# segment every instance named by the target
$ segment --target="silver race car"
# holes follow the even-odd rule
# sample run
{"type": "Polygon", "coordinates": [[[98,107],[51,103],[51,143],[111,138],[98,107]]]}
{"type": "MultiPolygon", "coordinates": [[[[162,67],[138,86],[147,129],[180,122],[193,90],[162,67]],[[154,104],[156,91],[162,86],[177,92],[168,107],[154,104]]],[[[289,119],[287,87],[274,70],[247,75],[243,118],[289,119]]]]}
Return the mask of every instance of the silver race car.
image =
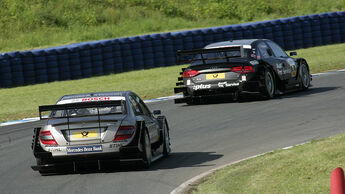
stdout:
{"type": "Polygon", "coordinates": [[[169,129],[167,121],[164,116],[156,116],[161,114],[161,110],[156,110],[152,113],[141,99],[133,92],[127,91],[125,92],[114,92],[94,93],[70,95],[63,96],[55,105],[39,106],[40,120],[47,120],[45,125],[41,128],[35,128],[32,143],[33,153],[37,161],[37,165],[31,167],[33,170],[37,170],[42,174],[46,174],[55,173],[60,167],[67,168],[76,171],[79,164],[90,164],[94,164],[100,170],[103,164],[119,164],[116,162],[138,161],[146,167],[150,166],[151,162],[169,154],[170,150],[170,144],[169,129]]]}

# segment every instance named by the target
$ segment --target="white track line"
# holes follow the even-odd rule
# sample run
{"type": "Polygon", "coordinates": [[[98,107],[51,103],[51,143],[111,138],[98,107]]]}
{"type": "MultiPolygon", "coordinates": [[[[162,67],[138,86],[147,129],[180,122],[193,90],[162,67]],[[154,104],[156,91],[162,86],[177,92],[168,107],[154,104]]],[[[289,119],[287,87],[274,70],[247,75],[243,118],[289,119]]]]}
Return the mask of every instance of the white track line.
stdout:
{"type": "MultiPolygon", "coordinates": [[[[32,122],[39,120],[39,118],[28,118],[21,120],[11,121],[0,123],[0,126],[5,126],[17,124],[23,123],[32,122]]],[[[171,95],[173,96],[161,97],[153,99],[146,100],[143,102],[148,103],[149,103],[174,99],[181,97],[183,96],[181,95],[171,95]]],[[[345,69],[341,69],[343,70],[332,71],[321,73],[312,74],[312,76],[317,76],[329,74],[336,72],[345,72],[345,69]]]]}
{"type": "MultiPolygon", "coordinates": [[[[2,123],[0,123],[0,126],[6,126],[18,124],[31,122],[38,121],[39,119],[39,117],[34,117],[36,118],[27,118],[20,120],[10,121],[2,123]]],[[[145,100],[144,101],[145,103],[149,103],[163,101],[167,100],[174,99],[182,97],[182,95],[172,95],[174,96],[161,97],[153,99],[145,100]]]]}

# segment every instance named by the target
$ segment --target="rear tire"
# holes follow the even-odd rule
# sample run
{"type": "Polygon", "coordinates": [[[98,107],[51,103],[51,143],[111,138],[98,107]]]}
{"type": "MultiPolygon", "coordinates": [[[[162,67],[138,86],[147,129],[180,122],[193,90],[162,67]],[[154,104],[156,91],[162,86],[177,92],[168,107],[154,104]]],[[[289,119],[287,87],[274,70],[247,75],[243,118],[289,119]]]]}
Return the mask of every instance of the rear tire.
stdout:
{"type": "Polygon", "coordinates": [[[264,86],[261,91],[261,94],[267,98],[270,99],[274,97],[275,96],[276,86],[275,80],[272,72],[268,69],[266,69],[264,75],[264,86]]]}
{"type": "Polygon", "coordinates": [[[152,155],[151,144],[149,136],[147,131],[145,130],[144,129],[144,134],[142,139],[143,145],[142,143],[143,149],[143,163],[145,168],[149,168],[151,164],[152,160],[152,155]]]}
{"type": "Polygon", "coordinates": [[[168,156],[171,151],[170,144],[170,138],[167,124],[165,121],[163,127],[164,134],[163,149],[163,154],[165,157],[168,156]]]}
{"type": "Polygon", "coordinates": [[[304,90],[308,89],[310,85],[310,74],[308,69],[305,63],[302,62],[300,67],[299,68],[299,73],[301,89],[304,90]]]}

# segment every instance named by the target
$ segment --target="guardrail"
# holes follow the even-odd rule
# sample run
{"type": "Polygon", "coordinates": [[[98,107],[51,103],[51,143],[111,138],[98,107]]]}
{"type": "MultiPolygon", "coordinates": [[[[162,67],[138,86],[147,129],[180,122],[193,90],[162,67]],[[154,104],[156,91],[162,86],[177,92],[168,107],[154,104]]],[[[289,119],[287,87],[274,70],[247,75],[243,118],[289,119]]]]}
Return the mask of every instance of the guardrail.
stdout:
{"type": "Polygon", "coordinates": [[[231,25],[193,30],[155,34],[97,41],[77,43],[64,46],[33,50],[12,52],[0,54],[0,88],[18,86],[64,80],[76,79],[113,73],[117,73],[134,70],[147,69],[155,67],[168,66],[176,64],[176,51],[179,50],[201,48],[210,43],[234,39],[253,38],[261,38],[272,39],[285,49],[289,50],[345,42],[345,12],[331,12],[326,13],[280,19],[235,25],[231,25]]]}

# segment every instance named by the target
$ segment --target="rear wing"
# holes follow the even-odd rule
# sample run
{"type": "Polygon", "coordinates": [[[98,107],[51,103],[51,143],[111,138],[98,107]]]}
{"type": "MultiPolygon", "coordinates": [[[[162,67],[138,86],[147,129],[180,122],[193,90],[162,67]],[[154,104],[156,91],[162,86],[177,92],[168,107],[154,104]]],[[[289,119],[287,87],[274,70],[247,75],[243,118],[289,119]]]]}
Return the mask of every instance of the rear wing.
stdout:
{"type": "Polygon", "coordinates": [[[82,115],[76,116],[69,116],[67,113],[66,116],[58,117],[55,118],[66,118],[68,119],[72,117],[79,117],[92,116],[96,116],[100,117],[102,114],[102,116],[107,115],[119,114],[120,113],[115,113],[99,114],[99,108],[103,107],[116,106],[122,105],[123,109],[122,113],[125,113],[126,109],[126,107],[123,100],[118,100],[120,101],[99,101],[76,103],[61,104],[53,105],[47,105],[39,106],[39,114],[40,120],[51,119],[50,114],[48,117],[42,116],[42,112],[49,112],[53,111],[64,110],[66,111],[71,109],[90,108],[97,108],[97,115],[90,115],[80,116],[82,115]]]}
{"type": "Polygon", "coordinates": [[[177,60],[178,64],[188,64],[192,62],[198,61],[202,61],[203,65],[204,63],[205,65],[207,60],[212,60],[225,59],[228,63],[230,58],[239,57],[244,57],[244,50],[242,44],[241,46],[221,47],[204,49],[186,50],[178,50],[177,53],[177,60]],[[212,57],[207,58],[204,54],[208,54],[209,53],[222,53],[223,56],[215,57],[210,58],[212,57]],[[240,56],[229,56],[227,52],[231,52],[229,51],[238,51],[240,52],[240,56]],[[200,55],[200,58],[196,58],[197,55],[200,55]]]}

